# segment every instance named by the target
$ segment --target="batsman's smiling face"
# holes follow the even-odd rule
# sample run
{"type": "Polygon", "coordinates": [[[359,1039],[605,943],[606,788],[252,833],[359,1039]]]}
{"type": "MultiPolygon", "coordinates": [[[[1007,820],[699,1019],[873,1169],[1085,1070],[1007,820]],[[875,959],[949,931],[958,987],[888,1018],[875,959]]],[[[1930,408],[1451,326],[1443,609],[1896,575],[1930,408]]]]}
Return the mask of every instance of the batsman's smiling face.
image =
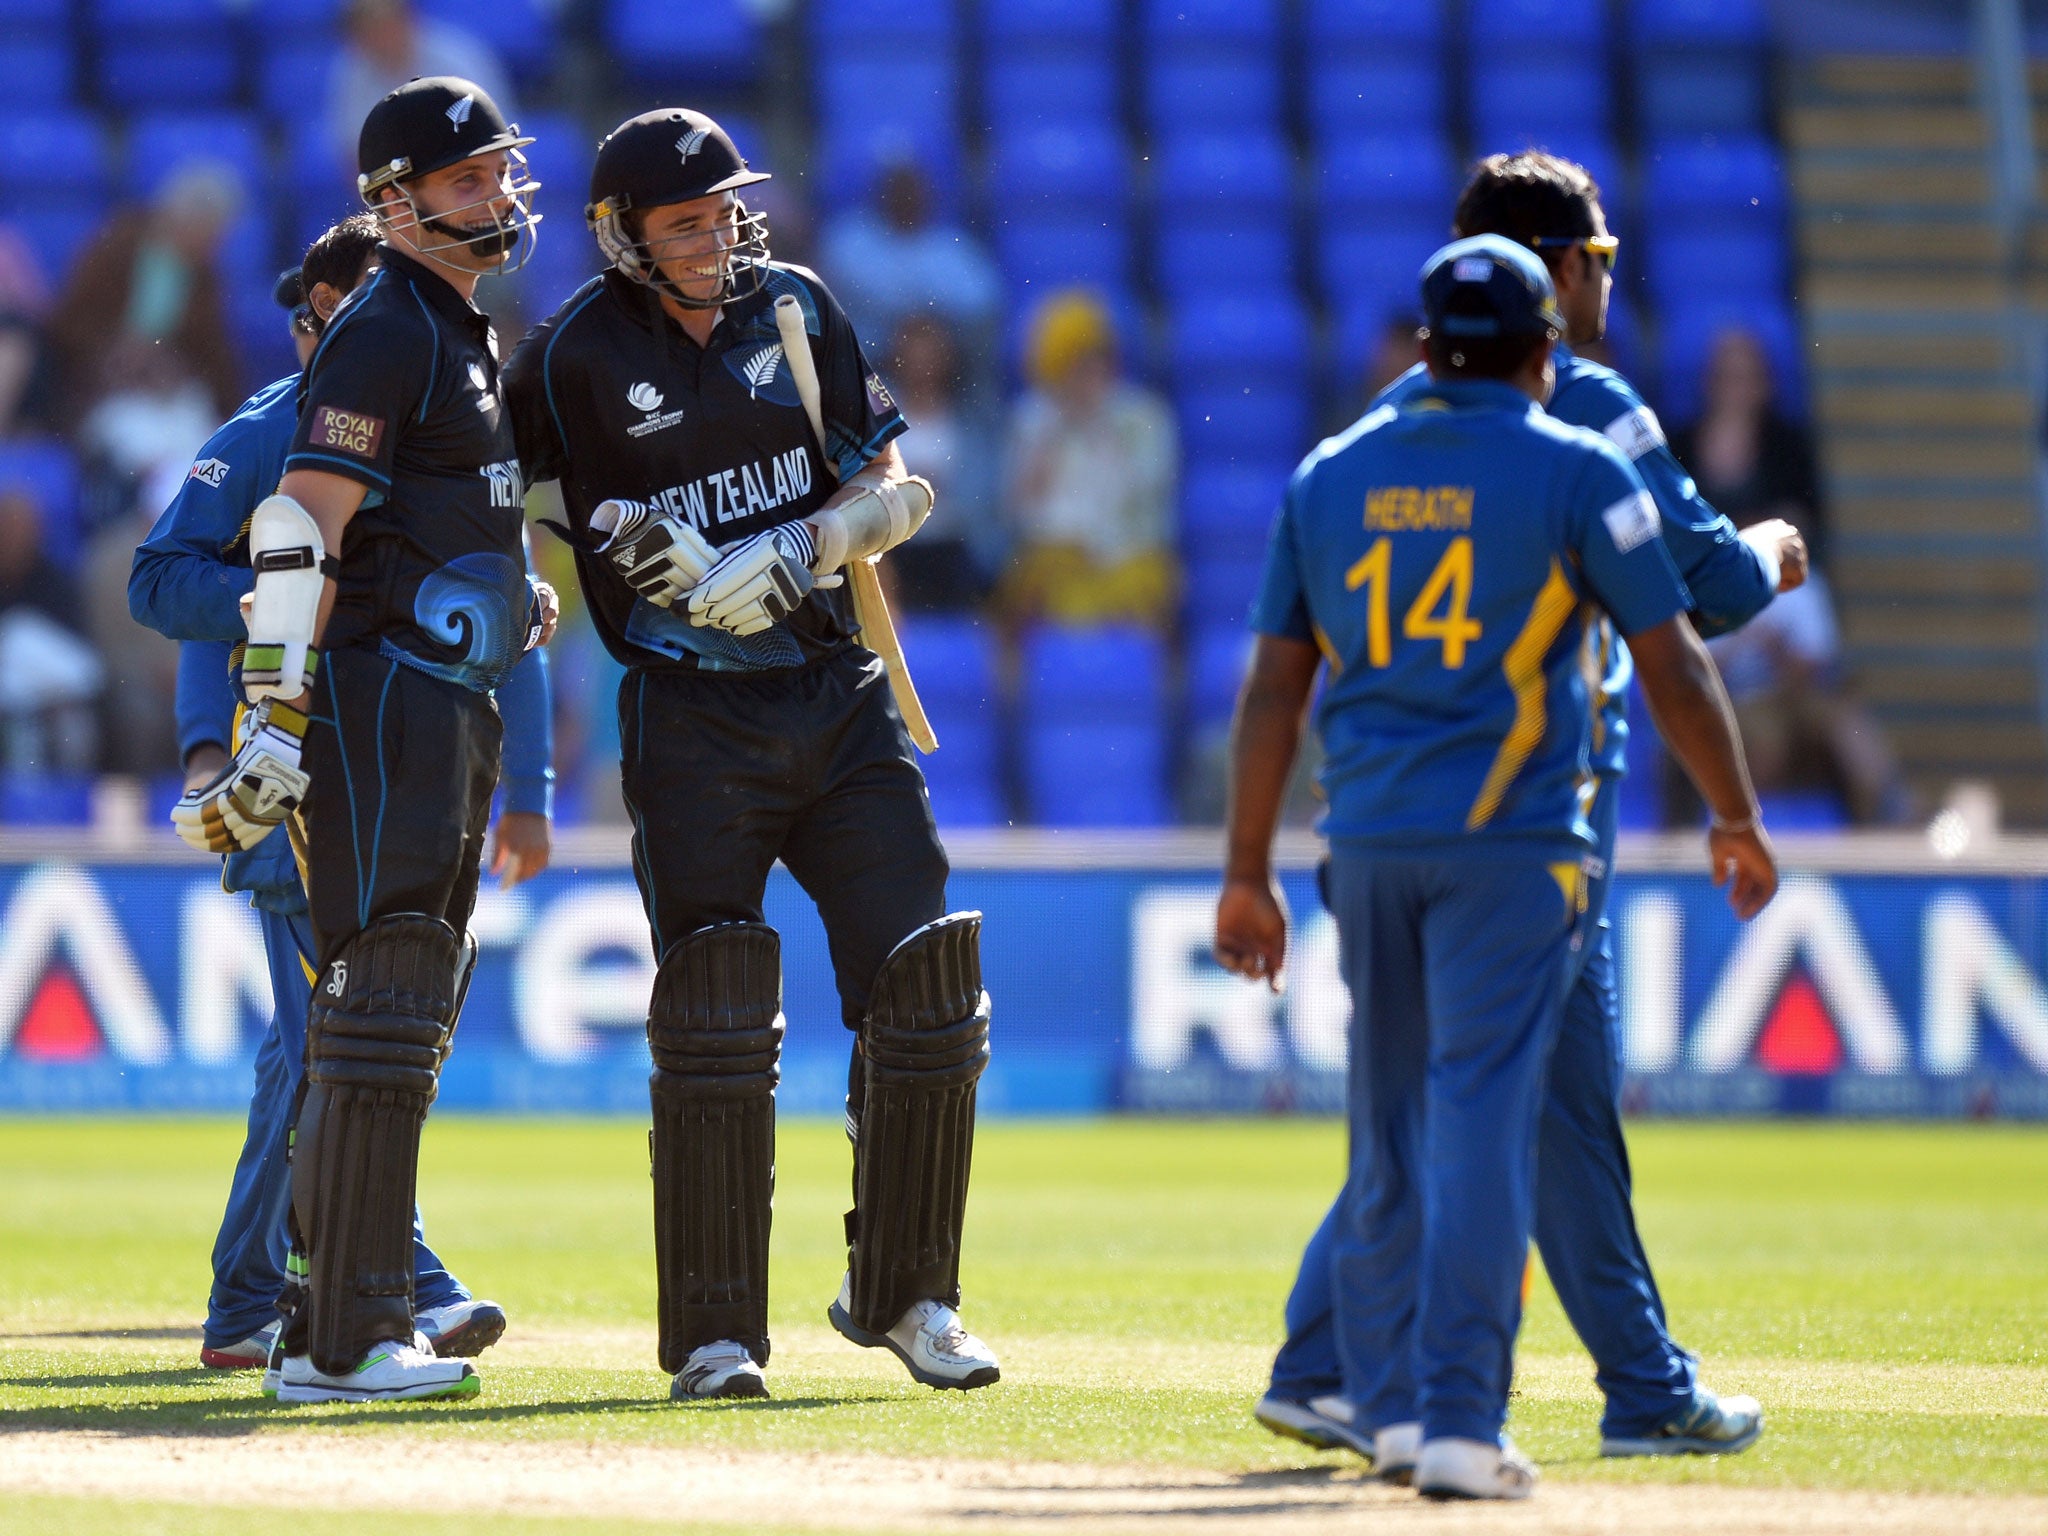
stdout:
{"type": "Polygon", "coordinates": [[[717,296],[726,278],[727,255],[738,242],[738,202],[735,194],[729,191],[650,209],[643,216],[641,239],[661,273],[692,299],[708,300],[717,296]]]}

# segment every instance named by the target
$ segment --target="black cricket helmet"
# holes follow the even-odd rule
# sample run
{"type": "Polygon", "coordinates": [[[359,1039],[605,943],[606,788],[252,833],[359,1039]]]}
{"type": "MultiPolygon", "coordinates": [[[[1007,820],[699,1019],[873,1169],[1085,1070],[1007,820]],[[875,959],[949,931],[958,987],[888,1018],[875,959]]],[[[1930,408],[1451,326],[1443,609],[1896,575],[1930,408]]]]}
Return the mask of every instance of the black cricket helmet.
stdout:
{"type": "MultiPolygon", "coordinates": [[[[447,237],[440,249],[461,245],[482,256],[508,255],[543,217],[531,209],[531,198],[541,185],[530,177],[521,149],[535,141],[508,122],[489,94],[473,82],[454,76],[416,77],[383,97],[366,117],[358,140],[359,193],[394,232],[411,226],[447,237]],[[430,216],[419,212],[407,184],[471,157],[500,151],[510,158],[509,183],[491,197],[430,216]],[[491,223],[479,227],[462,221],[479,209],[485,210],[491,223]],[[384,187],[396,187],[401,207],[377,199],[384,187]],[[503,213],[493,205],[509,195],[513,207],[503,213]]],[[[532,238],[521,260],[494,269],[507,272],[531,257],[532,238]]],[[[433,249],[420,245],[418,254],[436,260],[433,249]]]]}
{"type": "Polygon", "coordinates": [[[642,218],[647,210],[737,190],[770,179],[769,173],[752,170],[722,126],[703,113],[671,107],[641,114],[619,125],[600,143],[592,175],[591,200],[584,213],[607,261],[625,277],[655,288],[686,308],[711,309],[758,291],[765,279],[769,257],[766,218],[735,198],[731,240],[719,253],[723,279],[715,297],[692,298],[658,269],[665,253],[651,249],[645,239],[642,218]]]}

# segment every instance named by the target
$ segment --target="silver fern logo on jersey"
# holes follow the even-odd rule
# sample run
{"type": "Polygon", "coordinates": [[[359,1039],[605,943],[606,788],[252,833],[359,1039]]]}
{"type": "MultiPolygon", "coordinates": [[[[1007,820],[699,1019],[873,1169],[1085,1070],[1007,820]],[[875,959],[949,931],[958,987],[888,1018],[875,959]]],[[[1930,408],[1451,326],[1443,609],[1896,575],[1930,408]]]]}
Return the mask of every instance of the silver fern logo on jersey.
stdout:
{"type": "Polygon", "coordinates": [[[686,162],[699,152],[708,137],[708,129],[699,128],[687,132],[675,142],[674,146],[683,162],[686,162]]]}
{"type": "Polygon", "coordinates": [[[757,392],[775,378],[783,356],[783,347],[777,342],[749,359],[742,369],[751,394],[757,392]]]}
{"type": "Polygon", "coordinates": [[[633,408],[645,412],[652,412],[658,410],[665,396],[650,383],[642,381],[631,386],[627,393],[628,402],[633,408]]]}
{"type": "Polygon", "coordinates": [[[445,114],[449,119],[454,130],[459,131],[468,119],[473,108],[475,99],[473,95],[465,95],[446,109],[445,114]]]}

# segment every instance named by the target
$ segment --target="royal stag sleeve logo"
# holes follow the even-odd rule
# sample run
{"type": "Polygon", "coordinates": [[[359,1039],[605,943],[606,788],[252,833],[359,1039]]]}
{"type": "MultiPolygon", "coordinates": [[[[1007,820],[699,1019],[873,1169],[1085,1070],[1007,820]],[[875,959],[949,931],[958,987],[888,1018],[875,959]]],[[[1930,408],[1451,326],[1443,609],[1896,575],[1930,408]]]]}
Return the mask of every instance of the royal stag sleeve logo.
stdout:
{"type": "Polygon", "coordinates": [[[225,461],[218,458],[210,458],[196,461],[189,472],[189,478],[203,483],[211,488],[217,489],[224,483],[231,466],[225,461]]]}
{"type": "Polygon", "coordinates": [[[366,460],[375,461],[386,424],[382,418],[324,404],[316,409],[309,434],[309,446],[333,450],[366,460]]]}

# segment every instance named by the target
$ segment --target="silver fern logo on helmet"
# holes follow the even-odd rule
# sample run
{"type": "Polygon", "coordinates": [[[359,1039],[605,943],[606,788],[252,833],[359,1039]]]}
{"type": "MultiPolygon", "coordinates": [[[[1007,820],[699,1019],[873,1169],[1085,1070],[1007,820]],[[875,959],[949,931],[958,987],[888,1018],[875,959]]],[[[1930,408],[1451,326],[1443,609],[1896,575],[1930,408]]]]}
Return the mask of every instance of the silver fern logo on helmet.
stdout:
{"type": "Polygon", "coordinates": [[[675,142],[674,146],[683,162],[686,162],[699,152],[708,137],[709,129],[699,128],[687,132],[675,142]]]}
{"type": "Polygon", "coordinates": [[[473,95],[465,95],[447,108],[445,114],[449,119],[454,130],[459,131],[468,119],[473,108],[475,99],[473,95]]]}
{"type": "Polygon", "coordinates": [[[627,392],[628,403],[637,410],[650,413],[658,410],[665,397],[648,382],[641,382],[633,385],[627,392]]]}

